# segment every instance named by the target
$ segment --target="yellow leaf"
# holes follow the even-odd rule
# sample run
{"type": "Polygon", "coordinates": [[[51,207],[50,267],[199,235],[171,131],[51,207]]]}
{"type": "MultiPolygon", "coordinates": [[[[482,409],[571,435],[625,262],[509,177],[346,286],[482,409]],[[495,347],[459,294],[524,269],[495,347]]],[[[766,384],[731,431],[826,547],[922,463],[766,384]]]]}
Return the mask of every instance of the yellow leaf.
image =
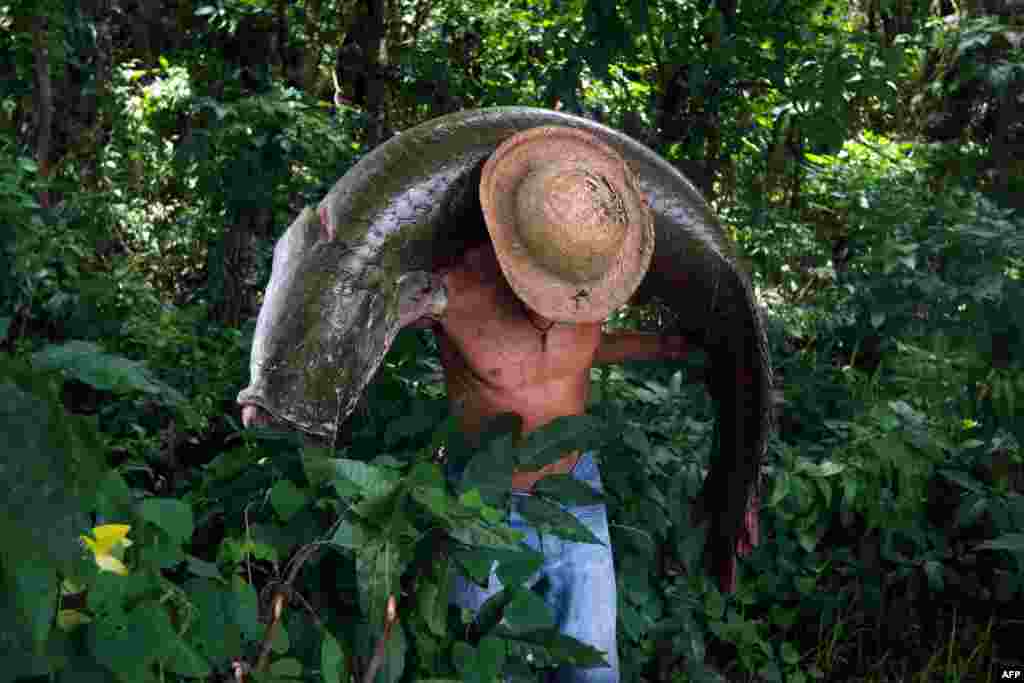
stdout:
{"type": "Polygon", "coordinates": [[[85,545],[91,550],[98,565],[102,570],[109,571],[125,576],[129,572],[120,559],[112,554],[116,549],[119,554],[122,549],[131,546],[131,541],[126,538],[131,526],[120,524],[109,524],[95,527],[92,531],[94,539],[84,535],[80,537],[85,545]]]}

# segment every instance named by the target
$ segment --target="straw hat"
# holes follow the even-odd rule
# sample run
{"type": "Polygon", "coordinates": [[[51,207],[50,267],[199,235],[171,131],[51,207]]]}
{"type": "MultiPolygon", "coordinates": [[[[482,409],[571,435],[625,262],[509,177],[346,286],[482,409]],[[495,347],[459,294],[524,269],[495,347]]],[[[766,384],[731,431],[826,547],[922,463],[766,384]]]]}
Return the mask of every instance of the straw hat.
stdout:
{"type": "Polygon", "coordinates": [[[612,149],[591,134],[575,128],[550,126],[527,129],[506,140],[489,158],[482,171],[480,197],[486,223],[501,269],[514,292],[533,310],[551,320],[563,322],[600,322],[632,296],[647,271],[655,245],[652,217],[637,180],[625,161],[612,149]]]}

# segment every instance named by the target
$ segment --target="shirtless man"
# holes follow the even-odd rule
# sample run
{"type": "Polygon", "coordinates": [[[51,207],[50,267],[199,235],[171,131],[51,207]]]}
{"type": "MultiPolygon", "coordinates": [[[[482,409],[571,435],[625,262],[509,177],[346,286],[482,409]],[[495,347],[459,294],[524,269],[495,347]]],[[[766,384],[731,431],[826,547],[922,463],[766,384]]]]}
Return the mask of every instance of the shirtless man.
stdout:
{"type": "MultiPolygon", "coordinates": [[[[590,388],[590,368],[597,364],[646,359],[679,359],[687,351],[682,337],[640,333],[603,333],[602,320],[630,297],[646,271],[653,248],[653,230],[647,208],[623,162],[607,146],[568,128],[547,135],[534,128],[507,141],[485,165],[480,193],[490,240],[467,249],[455,265],[441,274],[449,303],[439,319],[422,318],[412,326],[431,329],[436,335],[450,402],[466,434],[478,434],[488,419],[507,411],[521,415],[524,434],[561,417],[584,414],[590,388]],[[544,272],[535,269],[534,256],[556,242],[566,247],[559,255],[567,264],[549,262],[544,272]],[[580,203],[580,195],[593,196],[580,203]]],[[[601,481],[593,454],[573,451],[540,470],[514,472],[510,525],[526,533],[526,544],[546,556],[540,574],[548,579],[547,599],[561,631],[604,652],[610,667],[590,669],[563,667],[555,673],[558,681],[609,683],[618,681],[615,576],[604,504],[565,508],[605,544],[574,543],[547,534],[542,538],[519,515],[519,503],[541,477],[565,472],[601,491],[601,481]]],[[[486,599],[502,588],[493,573],[486,589],[458,577],[452,601],[476,612],[486,599]]],[[[245,425],[262,422],[266,416],[249,404],[242,411],[245,425]]]]}
{"type": "MultiPolygon", "coordinates": [[[[531,432],[560,416],[584,414],[590,388],[591,366],[633,360],[681,359],[687,349],[682,337],[631,332],[605,333],[601,323],[557,323],[528,308],[514,293],[499,268],[493,245],[489,243],[468,249],[459,263],[442,275],[449,299],[446,311],[439,320],[424,318],[412,327],[431,329],[436,336],[450,403],[459,414],[462,430],[469,435],[478,433],[489,418],[508,411],[521,415],[523,433],[531,432]]],[[[553,473],[569,473],[600,491],[601,484],[594,456],[574,451],[538,471],[517,471],[512,478],[514,496],[510,524],[527,534],[527,545],[547,555],[544,572],[552,579],[548,597],[561,631],[605,652],[610,669],[570,669],[559,672],[558,681],[612,682],[618,680],[616,641],[616,587],[605,505],[566,508],[607,545],[603,546],[571,542],[545,535],[542,541],[517,512],[517,495],[526,495],[538,480],[553,473]]],[[[457,605],[477,611],[486,599],[502,588],[494,575],[486,590],[458,577],[453,598],[457,605]]],[[[242,412],[245,425],[261,422],[260,410],[248,404],[242,412]]]]}

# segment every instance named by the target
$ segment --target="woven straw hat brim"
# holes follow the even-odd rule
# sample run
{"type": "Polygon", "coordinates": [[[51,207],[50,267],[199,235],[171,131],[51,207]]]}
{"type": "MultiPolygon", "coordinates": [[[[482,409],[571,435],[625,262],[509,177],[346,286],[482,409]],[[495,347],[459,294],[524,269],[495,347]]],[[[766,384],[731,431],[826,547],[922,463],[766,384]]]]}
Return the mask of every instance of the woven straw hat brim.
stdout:
{"type": "Polygon", "coordinates": [[[481,178],[480,197],[486,224],[502,271],[513,290],[531,309],[553,321],[578,323],[603,321],[610,313],[629,299],[640,284],[650,264],[654,246],[654,232],[652,215],[632,170],[614,150],[587,132],[569,127],[550,126],[530,129],[517,134],[501,144],[484,165],[481,178]],[[621,246],[605,273],[598,279],[581,284],[565,280],[539,265],[519,236],[516,224],[518,188],[529,174],[548,165],[574,163],[605,179],[620,197],[625,208],[627,223],[621,246]]]}

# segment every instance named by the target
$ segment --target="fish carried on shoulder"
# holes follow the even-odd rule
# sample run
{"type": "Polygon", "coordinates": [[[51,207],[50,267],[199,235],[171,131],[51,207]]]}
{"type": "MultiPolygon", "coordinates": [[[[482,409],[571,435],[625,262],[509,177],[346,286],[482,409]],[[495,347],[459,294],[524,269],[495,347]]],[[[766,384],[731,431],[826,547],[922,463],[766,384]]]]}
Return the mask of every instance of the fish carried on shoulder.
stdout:
{"type": "Polygon", "coordinates": [[[250,385],[238,395],[238,403],[264,410],[275,420],[315,437],[332,438],[350,415],[401,328],[424,316],[441,317],[447,302],[443,286],[435,272],[459,253],[463,237],[483,224],[479,187],[482,166],[501,144],[521,131],[544,126],[561,126],[583,130],[617,152],[627,163],[653,216],[655,239],[649,268],[632,300],[635,304],[656,300],[670,310],[682,334],[706,351],[710,361],[709,386],[718,406],[719,454],[705,482],[698,506],[700,516],[709,520],[709,563],[716,575],[725,576],[743,536],[749,500],[753,497],[771,423],[770,400],[771,372],[764,329],[751,288],[716,217],[694,186],[663,158],[628,136],[589,120],[553,111],[518,106],[464,111],[429,121],[399,134],[368,154],[338,181],[316,210],[305,209],[276,244],[271,279],[260,311],[252,349],[250,385]]]}

